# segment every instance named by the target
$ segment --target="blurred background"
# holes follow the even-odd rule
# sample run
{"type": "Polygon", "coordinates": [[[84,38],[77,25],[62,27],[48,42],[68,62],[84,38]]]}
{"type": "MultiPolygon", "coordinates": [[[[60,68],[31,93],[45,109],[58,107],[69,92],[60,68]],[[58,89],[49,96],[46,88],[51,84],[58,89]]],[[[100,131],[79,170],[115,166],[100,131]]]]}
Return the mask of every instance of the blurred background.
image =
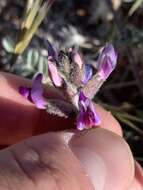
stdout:
{"type": "Polygon", "coordinates": [[[0,7],[0,71],[11,72],[31,79],[36,71],[47,72],[46,65],[47,65],[48,47],[48,40],[57,48],[62,49],[73,46],[79,47],[78,48],[87,63],[96,62],[99,48],[103,46],[107,42],[112,42],[114,45],[118,53],[118,64],[115,71],[113,73],[103,86],[95,98],[95,101],[100,103],[116,117],[121,124],[124,132],[124,136],[131,148],[136,159],[143,165],[143,0],[55,0],[49,11],[36,31],[34,36],[24,51],[15,56],[14,49],[17,42],[17,37],[21,31],[20,27],[23,20],[23,16],[28,2],[24,0],[0,0],[0,7]]]}

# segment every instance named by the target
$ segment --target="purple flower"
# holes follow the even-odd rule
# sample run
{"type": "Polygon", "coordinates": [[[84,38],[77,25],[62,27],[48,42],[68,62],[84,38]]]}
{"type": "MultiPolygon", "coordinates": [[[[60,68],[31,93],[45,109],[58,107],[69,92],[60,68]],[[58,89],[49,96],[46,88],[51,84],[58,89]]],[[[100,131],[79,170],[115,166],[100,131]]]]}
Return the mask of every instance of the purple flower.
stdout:
{"type": "Polygon", "coordinates": [[[79,100],[78,104],[79,108],[79,113],[77,119],[77,129],[81,130],[92,127],[92,126],[96,126],[100,124],[101,122],[99,117],[95,110],[95,108],[92,102],[91,101],[91,100],[84,96],[83,92],[80,92],[79,96],[79,100]]]}
{"type": "Polygon", "coordinates": [[[33,78],[32,87],[32,88],[25,87],[23,86],[19,87],[19,93],[27,99],[35,104],[37,108],[41,109],[45,109],[46,107],[46,101],[43,96],[43,90],[42,81],[43,75],[40,73],[39,73],[33,78]]]}
{"type": "Polygon", "coordinates": [[[85,84],[92,78],[93,73],[93,69],[91,65],[87,64],[85,64],[84,67],[83,74],[82,83],[85,84]]]}
{"type": "Polygon", "coordinates": [[[104,81],[108,78],[112,71],[115,69],[117,61],[117,55],[114,49],[113,45],[108,43],[101,51],[98,59],[98,71],[97,73],[101,76],[104,81]]]}
{"type": "Polygon", "coordinates": [[[58,70],[56,66],[50,61],[48,61],[48,66],[49,76],[51,80],[56,87],[61,87],[63,82],[63,80],[59,73],[58,74],[58,70]]]}

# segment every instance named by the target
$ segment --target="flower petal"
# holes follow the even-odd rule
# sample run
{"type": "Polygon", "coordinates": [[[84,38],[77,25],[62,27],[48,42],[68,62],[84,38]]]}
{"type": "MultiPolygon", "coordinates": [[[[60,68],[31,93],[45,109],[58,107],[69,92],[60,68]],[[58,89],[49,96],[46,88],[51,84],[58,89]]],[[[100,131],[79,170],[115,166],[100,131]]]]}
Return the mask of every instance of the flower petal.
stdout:
{"type": "Polygon", "coordinates": [[[98,72],[97,72],[101,77],[104,80],[106,80],[114,69],[115,69],[117,61],[117,55],[112,44],[106,44],[106,46],[102,49],[98,59],[98,72]]]}
{"type": "Polygon", "coordinates": [[[77,129],[80,130],[80,131],[85,129],[85,124],[81,121],[84,120],[80,117],[78,117],[77,120],[77,129]]]}
{"type": "Polygon", "coordinates": [[[26,87],[22,86],[20,86],[19,89],[19,93],[24,97],[30,101],[33,102],[31,96],[31,88],[26,87]]]}
{"type": "Polygon", "coordinates": [[[56,60],[58,60],[58,51],[56,47],[54,47],[47,39],[46,43],[48,47],[48,55],[49,59],[56,60]]]}
{"type": "Polygon", "coordinates": [[[79,104],[81,101],[85,102],[87,98],[86,97],[82,91],[80,91],[79,96],[79,104]]]}
{"type": "MultiPolygon", "coordinates": [[[[101,120],[97,112],[96,111],[94,104],[90,101],[90,105],[89,106],[90,110],[93,114],[93,117],[91,119],[93,123],[93,125],[95,125],[96,126],[101,124],[101,120]]],[[[90,115],[90,117],[91,117],[91,116],[90,115]]]]}
{"type": "Polygon", "coordinates": [[[116,65],[117,57],[117,53],[116,53],[114,48],[112,44],[111,43],[107,43],[103,50],[103,54],[107,54],[107,56],[109,56],[111,60],[112,64],[112,67],[115,67],[116,65]]]}
{"type": "Polygon", "coordinates": [[[98,72],[98,73],[104,81],[105,80],[109,77],[109,76],[113,70],[115,68],[112,67],[112,63],[109,57],[105,56],[102,63],[102,67],[98,72]]]}
{"type": "Polygon", "coordinates": [[[48,64],[49,75],[51,80],[55,86],[60,87],[62,86],[62,82],[63,82],[62,78],[60,76],[56,67],[53,63],[49,61],[48,64]]]}
{"type": "Polygon", "coordinates": [[[41,109],[45,109],[46,107],[45,108],[46,104],[46,100],[45,102],[43,95],[43,90],[42,81],[43,75],[40,73],[38,73],[34,78],[33,80],[31,92],[31,97],[33,102],[36,106],[37,108],[41,109]]]}
{"type": "Polygon", "coordinates": [[[19,93],[24,97],[28,99],[28,98],[30,94],[31,88],[23,87],[25,86],[20,86],[19,89],[19,93]]]}
{"type": "Polygon", "coordinates": [[[93,69],[91,65],[87,64],[85,64],[84,67],[83,74],[82,83],[85,84],[92,78],[93,73],[93,69]]]}
{"type": "Polygon", "coordinates": [[[79,97],[79,113],[77,119],[77,129],[82,130],[86,128],[88,128],[99,125],[101,122],[100,118],[97,113],[93,104],[88,98],[84,96],[83,92],[80,92],[79,97]]]}

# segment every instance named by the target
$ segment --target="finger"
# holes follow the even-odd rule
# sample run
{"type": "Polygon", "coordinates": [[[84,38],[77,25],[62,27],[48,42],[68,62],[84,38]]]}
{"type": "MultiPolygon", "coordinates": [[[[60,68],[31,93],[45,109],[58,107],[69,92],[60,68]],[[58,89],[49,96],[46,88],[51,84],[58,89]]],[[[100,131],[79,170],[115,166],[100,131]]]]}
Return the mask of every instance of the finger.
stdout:
{"type": "Polygon", "coordinates": [[[140,165],[136,162],[135,163],[135,174],[134,179],[132,183],[130,188],[128,189],[131,190],[142,190],[143,188],[143,170],[140,165]]]}
{"type": "Polygon", "coordinates": [[[111,131],[121,136],[123,136],[123,133],[121,127],[119,123],[112,115],[110,111],[107,111],[100,106],[101,105],[95,104],[97,111],[98,112],[101,119],[101,125],[100,127],[111,131]]]}
{"type": "MultiPolygon", "coordinates": [[[[17,76],[11,74],[1,73],[0,76],[0,88],[1,90],[0,97],[0,144],[3,145],[12,144],[17,142],[20,140],[36,134],[43,133],[47,131],[56,130],[61,130],[61,129],[73,127],[74,123],[73,119],[67,119],[69,120],[60,117],[56,117],[52,115],[47,114],[45,110],[40,110],[36,108],[35,108],[34,104],[33,104],[24,98],[18,93],[18,89],[20,85],[26,86],[30,86],[30,81],[17,76]],[[57,123],[59,124],[57,129],[57,123]]],[[[53,88],[49,88],[47,92],[47,96],[56,96],[61,97],[60,96],[53,88]]]]}
{"type": "Polygon", "coordinates": [[[9,187],[13,187],[13,189],[18,190],[28,189],[33,190],[44,190],[48,189],[53,190],[57,189],[80,190],[90,190],[94,189],[99,190],[113,190],[117,190],[128,189],[129,186],[133,178],[134,167],[132,155],[128,146],[122,138],[115,134],[104,129],[96,129],[94,130],[88,130],[85,132],[79,132],[75,134],[67,132],[55,132],[46,134],[31,138],[0,152],[0,180],[2,179],[5,181],[0,181],[2,185],[9,183],[9,187]],[[1,179],[1,171],[3,177],[1,179]]]}
{"type": "Polygon", "coordinates": [[[88,174],[91,178],[93,185],[94,183],[95,189],[96,189],[102,190],[100,189],[107,190],[115,190],[115,186],[117,190],[128,189],[133,179],[134,169],[133,163],[133,159],[132,155],[128,146],[123,139],[114,133],[108,131],[104,129],[99,128],[90,132],[87,131],[83,132],[83,135],[75,137],[73,142],[72,143],[72,148],[76,155],[82,163],[88,174]]]}
{"type": "MultiPolygon", "coordinates": [[[[39,110],[30,102],[21,96],[18,92],[18,87],[22,85],[30,86],[30,81],[17,76],[11,74],[1,73],[0,76],[0,87],[1,91],[0,98],[0,106],[1,104],[0,113],[0,123],[1,121],[0,130],[0,144],[3,145],[12,144],[17,142],[22,139],[24,139],[33,135],[43,133],[50,131],[66,129],[73,128],[75,127],[75,118],[67,119],[62,118],[53,116],[46,113],[45,110],[39,110]],[[58,127],[56,126],[58,122],[58,127]]],[[[117,133],[121,135],[121,129],[118,123],[109,112],[106,111],[99,106],[96,105],[98,111],[101,118],[102,118],[102,122],[101,127],[106,128],[117,133]]],[[[58,91],[55,92],[55,89],[49,87],[46,93],[48,97],[54,96],[62,98],[58,91]]]]}

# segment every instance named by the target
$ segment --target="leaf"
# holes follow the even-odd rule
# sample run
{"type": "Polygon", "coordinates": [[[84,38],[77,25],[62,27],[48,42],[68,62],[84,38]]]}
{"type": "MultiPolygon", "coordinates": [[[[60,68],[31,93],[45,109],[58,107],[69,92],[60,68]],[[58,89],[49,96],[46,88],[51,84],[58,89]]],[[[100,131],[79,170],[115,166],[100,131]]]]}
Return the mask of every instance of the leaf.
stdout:
{"type": "Polygon", "coordinates": [[[33,69],[32,68],[32,57],[33,51],[30,49],[27,54],[26,67],[27,68],[33,69]]]}
{"type": "Polygon", "coordinates": [[[5,50],[9,53],[13,53],[14,49],[14,41],[13,43],[12,39],[8,38],[4,38],[2,41],[2,44],[5,50]]]}
{"type": "Polygon", "coordinates": [[[38,71],[43,73],[43,72],[45,68],[44,66],[45,62],[45,58],[42,56],[40,56],[38,66],[38,71]]]}
{"type": "Polygon", "coordinates": [[[143,0],[136,0],[133,4],[128,13],[129,16],[133,15],[136,10],[140,7],[143,2],[143,0]]]}
{"type": "Polygon", "coordinates": [[[117,118],[123,123],[130,127],[136,131],[141,134],[143,134],[143,131],[139,128],[133,123],[126,118],[121,115],[118,113],[115,114],[114,112],[114,114],[116,117],[117,118]]]}
{"type": "Polygon", "coordinates": [[[38,67],[38,71],[42,73],[43,73],[43,83],[46,83],[49,78],[48,77],[48,62],[47,58],[41,55],[39,58],[38,67]]]}
{"type": "Polygon", "coordinates": [[[33,49],[32,58],[32,65],[35,66],[38,64],[39,60],[40,53],[39,52],[37,49],[33,49]]]}
{"type": "MultiPolygon", "coordinates": [[[[32,5],[32,7],[30,7],[30,11],[29,11],[27,16],[23,22],[22,25],[22,29],[25,28],[25,29],[29,29],[31,26],[38,12],[38,10],[39,10],[43,0],[36,0],[33,4],[29,5],[31,4],[27,5],[30,6],[32,5]]],[[[31,1],[30,3],[32,3],[31,1]]]]}
{"type": "Polygon", "coordinates": [[[136,157],[135,155],[135,159],[140,162],[143,162],[143,157],[136,157]]]}
{"type": "Polygon", "coordinates": [[[26,19],[33,6],[34,2],[34,0],[27,0],[27,4],[24,12],[23,21],[21,25],[21,29],[22,27],[23,26],[26,19]]]}
{"type": "Polygon", "coordinates": [[[39,59],[39,55],[40,56],[37,50],[35,49],[29,49],[27,53],[27,57],[26,62],[27,62],[26,66],[29,68],[33,69],[38,63],[39,59]]]}
{"type": "MultiPolygon", "coordinates": [[[[37,6],[33,12],[33,9],[31,9],[31,12],[33,13],[28,13],[32,16],[30,18],[29,16],[29,21],[25,23],[23,27],[24,27],[21,32],[20,35],[19,39],[15,47],[14,53],[16,54],[20,54],[23,53],[23,52],[29,44],[32,38],[36,32],[39,26],[43,20],[47,13],[53,2],[53,0],[50,0],[50,1],[43,3],[42,7],[38,10],[37,14],[35,15],[36,10],[37,12],[37,6]]],[[[41,3],[41,0],[37,0],[37,2],[41,3]]]]}
{"type": "Polygon", "coordinates": [[[143,118],[143,111],[142,110],[138,110],[137,108],[136,113],[138,116],[138,117],[143,118]]]}
{"type": "Polygon", "coordinates": [[[45,80],[47,80],[48,76],[48,63],[46,58],[44,58],[43,67],[43,75],[45,80]]]}
{"type": "MultiPolygon", "coordinates": [[[[127,113],[122,113],[123,116],[128,119],[132,121],[134,121],[138,122],[143,123],[143,119],[140,118],[129,114],[127,113]]],[[[120,113],[120,115],[121,115],[121,114],[120,113]]]]}
{"type": "Polygon", "coordinates": [[[27,0],[27,2],[26,13],[28,14],[32,7],[33,7],[34,1],[35,0],[27,0]]]}

